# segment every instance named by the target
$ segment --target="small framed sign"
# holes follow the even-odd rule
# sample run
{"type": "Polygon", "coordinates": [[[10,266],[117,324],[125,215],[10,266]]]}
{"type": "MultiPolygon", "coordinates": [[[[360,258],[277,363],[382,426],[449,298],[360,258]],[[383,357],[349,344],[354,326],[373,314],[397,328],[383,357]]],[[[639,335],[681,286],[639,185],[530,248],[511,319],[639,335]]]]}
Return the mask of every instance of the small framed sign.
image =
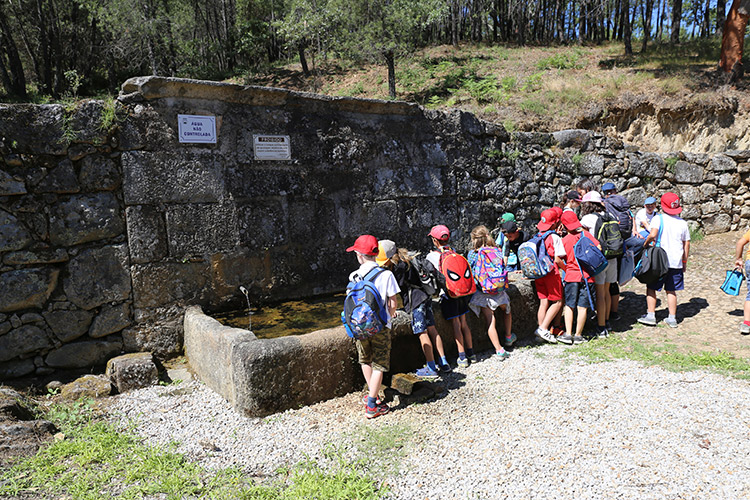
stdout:
{"type": "Polygon", "coordinates": [[[256,160],[291,160],[290,136],[286,135],[253,135],[254,147],[254,156],[256,160]]]}
{"type": "Polygon", "coordinates": [[[178,115],[179,143],[203,143],[216,144],[217,140],[216,127],[216,120],[215,116],[186,115],[178,115]]]}

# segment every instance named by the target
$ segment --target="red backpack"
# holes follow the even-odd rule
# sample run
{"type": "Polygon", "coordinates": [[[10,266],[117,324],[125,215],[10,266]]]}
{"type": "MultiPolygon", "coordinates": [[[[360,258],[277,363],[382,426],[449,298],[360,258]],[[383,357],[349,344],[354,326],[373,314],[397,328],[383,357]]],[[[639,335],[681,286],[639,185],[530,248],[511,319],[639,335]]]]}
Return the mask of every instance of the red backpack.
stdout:
{"type": "Polygon", "coordinates": [[[439,262],[440,271],[445,278],[445,285],[446,291],[451,298],[456,298],[470,295],[476,292],[476,285],[468,262],[465,257],[457,253],[451,248],[446,246],[442,249],[439,262]]]}

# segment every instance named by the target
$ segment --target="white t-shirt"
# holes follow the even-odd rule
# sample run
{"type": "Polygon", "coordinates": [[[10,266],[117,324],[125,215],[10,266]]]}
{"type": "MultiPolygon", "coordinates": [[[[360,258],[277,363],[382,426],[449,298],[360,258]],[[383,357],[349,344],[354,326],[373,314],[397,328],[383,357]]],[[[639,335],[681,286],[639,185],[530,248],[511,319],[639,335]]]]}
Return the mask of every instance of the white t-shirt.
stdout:
{"type": "Polygon", "coordinates": [[[661,218],[663,218],[663,228],[661,232],[660,245],[664,249],[667,254],[670,268],[679,269],[683,268],[682,259],[684,253],[683,242],[690,241],[690,235],[687,222],[679,217],[666,214],[660,214],[660,217],[654,217],[651,222],[651,229],[658,229],[661,225],[661,218]]]}
{"type": "MultiPolygon", "coordinates": [[[[432,250],[427,254],[426,258],[434,267],[439,273],[440,271],[439,262],[441,253],[437,250],[432,250]]],[[[444,290],[440,289],[438,295],[441,297],[446,295],[444,290]]]]}
{"type": "Polygon", "coordinates": [[[558,257],[563,258],[566,256],[566,251],[561,237],[556,233],[549,235],[553,245],[554,251],[554,257],[558,257]]]}
{"type": "Polygon", "coordinates": [[[636,214],[635,219],[636,231],[650,230],[642,226],[640,222],[644,222],[649,225],[649,229],[651,222],[652,218],[657,215],[657,211],[655,210],[649,215],[645,207],[639,210],[636,214]]]}
{"type": "Polygon", "coordinates": [[[600,214],[596,213],[592,213],[584,216],[580,219],[581,225],[591,233],[592,235],[597,236],[594,231],[595,226],[599,219],[600,214]]]}

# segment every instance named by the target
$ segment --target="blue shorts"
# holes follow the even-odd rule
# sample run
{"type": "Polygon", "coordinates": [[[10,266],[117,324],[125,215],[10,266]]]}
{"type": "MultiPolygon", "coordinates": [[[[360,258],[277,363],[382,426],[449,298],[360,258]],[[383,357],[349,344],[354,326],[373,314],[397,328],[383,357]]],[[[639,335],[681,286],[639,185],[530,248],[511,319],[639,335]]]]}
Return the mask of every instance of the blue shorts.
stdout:
{"type": "MultiPolygon", "coordinates": [[[[750,277],[750,260],[746,260],[744,266],[745,271],[745,275],[746,277],[750,277]]],[[[748,292],[745,300],[750,302],[750,279],[747,280],[748,292]]]]}
{"type": "Polygon", "coordinates": [[[412,327],[413,333],[418,335],[426,332],[429,326],[435,326],[434,316],[431,303],[432,299],[428,298],[427,300],[412,310],[411,316],[412,318],[412,327]]]}
{"type": "Polygon", "coordinates": [[[669,268],[667,274],[655,283],[646,286],[650,290],[660,291],[663,286],[666,291],[677,291],[684,290],[684,273],[682,268],[669,268]]]}
{"type": "Polygon", "coordinates": [[[588,287],[589,291],[587,293],[587,288],[584,282],[572,282],[564,284],[565,305],[571,308],[580,307],[589,308],[593,308],[593,304],[590,303],[589,299],[589,292],[591,293],[591,300],[595,300],[595,296],[594,283],[589,283],[588,287]]]}

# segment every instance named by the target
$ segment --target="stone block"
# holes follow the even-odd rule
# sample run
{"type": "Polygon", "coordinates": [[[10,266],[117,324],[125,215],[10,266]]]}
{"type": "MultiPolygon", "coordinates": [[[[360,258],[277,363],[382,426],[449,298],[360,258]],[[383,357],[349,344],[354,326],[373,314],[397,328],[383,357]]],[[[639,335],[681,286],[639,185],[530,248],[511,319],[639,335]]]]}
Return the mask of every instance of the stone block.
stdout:
{"type": "Polygon", "coordinates": [[[701,207],[702,213],[705,215],[709,215],[714,214],[720,211],[721,207],[718,203],[714,201],[709,201],[711,202],[704,203],[701,207]]]}
{"type": "Polygon", "coordinates": [[[634,211],[637,211],[636,207],[642,207],[644,202],[647,197],[647,194],[645,189],[641,187],[635,187],[637,188],[627,189],[619,193],[619,194],[626,198],[630,204],[631,207],[635,209],[634,211]]]}
{"type": "Polygon", "coordinates": [[[168,151],[155,152],[141,151],[124,152],[121,157],[124,197],[126,205],[178,202],[199,203],[220,202],[225,196],[224,174],[221,159],[212,151],[191,151],[181,150],[176,152],[168,151]]]}
{"type": "Polygon", "coordinates": [[[105,156],[93,155],[84,157],[81,163],[79,177],[82,188],[87,191],[111,191],[120,187],[122,181],[118,165],[114,160],[105,156]]]}
{"type": "Polygon", "coordinates": [[[716,196],[718,192],[718,188],[713,184],[705,183],[700,186],[701,192],[704,198],[712,199],[716,196]]]}
{"type": "Polygon", "coordinates": [[[77,368],[86,368],[105,365],[108,360],[121,352],[123,345],[121,341],[117,340],[110,341],[106,340],[93,340],[66,344],[52,351],[46,356],[45,361],[46,365],[55,368],[64,368],[68,369],[77,368]]]}
{"type": "Polygon", "coordinates": [[[9,196],[26,194],[27,192],[23,180],[16,179],[6,172],[0,169],[0,196],[9,196]]]}
{"type": "Polygon", "coordinates": [[[641,178],[662,179],[666,172],[666,165],[661,155],[653,153],[644,153],[640,154],[627,154],[629,174],[641,178]]]}
{"type": "Polygon", "coordinates": [[[680,197],[681,203],[683,206],[691,204],[696,204],[702,202],[702,196],[699,188],[694,186],[686,185],[678,186],[678,194],[680,197]]]}
{"type": "Polygon", "coordinates": [[[12,330],[7,334],[0,336],[0,362],[4,362],[12,359],[18,356],[48,349],[53,346],[52,342],[44,331],[39,327],[32,325],[23,325],[12,330]]]}
{"type": "Polygon", "coordinates": [[[237,224],[240,244],[254,250],[265,249],[284,244],[288,242],[287,235],[287,219],[284,215],[285,211],[280,201],[271,199],[258,199],[242,205],[237,208],[237,224]],[[268,214],[277,214],[273,217],[269,217],[268,214]]]}
{"type": "Polygon", "coordinates": [[[737,173],[723,173],[718,176],[718,185],[723,188],[732,187],[738,187],[741,183],[740,175],[737,173]]]}
{"type": "Polygon", "coordinates": [[[683,219],[688,220],[695,220],[700,219],[702,213],[700,205],[687,205],[683,207],[683,211],[680,215],[683,219]]]}
{"type": "Polygon", "coordinates": [[[385,235],[391,232],[395,220],[399,220],[398,203],[392,199],[387,201],[366,202],[353,205],[346,203],[338,204],[336,218],[338,225],[338,230],[341,237],[347,240],[357,237],[361,234],[366,233],[377,235],[385,235]]]}
{"type": "Polygon", "coordinates": [[[419,384],[414,390],[414,391],[408,394],[398,394],[394,396],[392,405],[402,407],[427,401],[435,397],[435,391],[428,386],[419,384]]]}
{"type": "Polygon", "coordinates": [[[6,265],[28,265],[51,264],[65,262],[69,260],[68,252],[64,249],[59,249],[49,250],[27,251],[14,252],[6,254],[3,260],[6,265]]]}
{"type": "Polygon", "coordinates": [[[576,148],[580,150],[584,150],[587,148],[588,144],[592,137],[592,132],[584,129],[569,129],[552,133],[553,138],[559,148],[576,148]]]}
{"type": "Polygon", "coordinates": [[[0,274],[0,312],[10,312],[33,307],[41,308],[48,299],[57,284],[59,270],[50,268],[26,268],[0,274]]]}
{"type": "Polygon", "coordinates": [[[120,302],[130,298],[131,286],[127,249],[126,244],[88,249],[81,252],[68,263],[68,275],[64,280],[64,289],[68,300],[80,308],[89,310],[107,302],[120,302]]]}
{"type": "Polygon", "coordinates": [[[36,368],[32,359],[28,359],[6,361],[0,364],[0,380],[22,377],[30,374],[34,372],[36,368]]]}
{"type": "Polygon", "coordinates": [[[6,144],[14,144],[14,152],[22,154],[36,154],[65,155],[67,151],[67,142],[63,136],[63,120],[64,106],[57,104],[48,104],[35,106],[30,105],[20,106],[0,106],[0,136],[6,144]]]}
{"type": "Polygon", "coordinates": [[[111,193],[98,193],[98,194],[74,196],[67,201],[62,202],[53,207],[50,222],[50,240],[53,245],[68,246],[119,236],[125,232],[125,226],[120,207],[116,197],[111,193]]]}
{"type": "Polygon", "coordinates": [[[415,385],[422,381],[417,376],[412,373],[397,373],[392,376],[391,384],[391,388],[397,391],[401,394],[407,395],[412,394],[415,385]]]}
{"type": "Polygon", "coordinates": [[[137,104],[131,107],[128,119],[121,123],[118,136],[121,150],[132,150],[136,149],[153,150],[165,149],[177,143],[177,133],[165,122],[164,117],[149,105],[137,104]]]}
{"type": "Polygon", "coordinates": [[[704,179],[703,166],[692,164],[682,161],[678,161],[675,165],[675,182],[679,183],[700,184],[704,179]]]}
{"type": "Polygon", "coordinates": [[[208,264],[200,262],[188,262],[184,263],[168,263],[137,265],[131,266],[134,302],[135,308],[151,308],[174,304],[186,304],[200,302],[206,296],[209,271],[208,264]]]}
{"type": "Polygon", "coordinates": [[[88,332],[89,337],[98,338],[114,333],[118,332],[132,324],[132,317],[130,311],[130,306],[127,302],[113,306],[108,304],[103,305],[99,313],[94,319],[88,332]]]}
{"type": "Polygon", "coordinates": [[[48,173],[35,184],[32,191],[38,193],[49,193],[68,194],[80,192],[80,187],[71,161],[66,158],[53,167],[49,169],[48,173]]]}
{"type": "Polygon", "coordinates": [[[14,251],[19,250],[27,246],[32,240],[32,236],[23,224],[13,215],[3,210],[0,210],[0,252],[14,251]]]}
{"type": "Polygon", "coordinates": [[[119,393],[151,386],[158,384],[158,371],[150,352],[144,352],[140,353],[132,353],[119,356],[113,358],[108,361],[106,367],[106,374],[119,393]]]}
{"type": "Polygon", "coordinates": [[[74,401],[86,398],[98,399],[108,396],[112,393],[112,386],[110,381],[106,376],[88,374],[81,377],[70,383],[63,385],[60,390],[60,395],[63,400],[74,401]]]}
{"type": "Polygon", "coordinates": [[[2,321],[4,322],[0,322],[0,335],[5,335],[3,334],[7,333],[13,328],[11,323],[8,321],[2,321]]]}
{"type": "MultiPolygon", "coordinates": [[[[237,297],[238,289],[241,284],[250,290],[252,283],[259,283],[265,279],[270,279],[272,270],[269,253],[267,258],[251,255],[249,252],[242,252],[221,253],[212,255],[210,260],[211,272],[211,286],[216,297],[237,297]]],[[[311,263],[318,256],[311,256],[311,263]]]]}
{"type": "MultiPolygon", "coordinates": [[[[237,213],[234,204],[188,204],[175,206],[166,210],[166,224],[169,250],[170,256],[180,258],[187,256],[218,252],[233,249],[238,245],[238,228],[237,213]]],[[[275,219],[282,214],[276,213],[271,216],[264,214],[264,219],[275,219]]]]}
{"type": "Polygon", "coordinates": [[[395,168],[379,168],[372,172],[373,180],[372,193],[379,199],[387,198],[410,197],[439,196],[443,194],[443,168],[421,165],[412,165],[406,164],[410,166],[395,168]]]}
{"type": "Polygon", "coordinates": [[[720,213],[718,214],[704,216],[702,220],[704,233],[708,235],[711,234],[721,233],[729,231],[733,220],[729,214],[720,213]]]}
{"type": "Polygon", "coordinates": [[[603,157],[595,153],[584,153],[577,171],[579,175],[588,176],[603,174],[605,162],[603,157]]]}
{"type": "Polygon", "coordinates": [[[716,154],[711,158],[710,163],[710,168],[715,172],[719,172],[736,171],[737,167],[737,163],[733,159],[726,155],[722,154],[716,154]]]}
{"type": "Polygon", "coordinates": [[[87,311],[81,310],[55,310],[53,311],[48,311],[44,313],[44,318],[56,337],[63,342],[69,342],[87,333],[93,314],[87,311]]]}
{"type": "Polygon", "coordinates": [[[167,236],[163,213],[153,206],[149,205],[137,205],[126,208],[126,221],[130,255],[132,263],[143,263],[157,261],[166,256],[168,251],[167,244],[167,236]]]}
{"type": "Polygon", "coordinates": [[[159,359],[166,359],[182,353],[183,341],[183,328],[181,318],[175,318],[168,322],[160,324],[140,324],[122,331],[123,343],[125,352],[132,352],[149,351],[159,359]]]}

